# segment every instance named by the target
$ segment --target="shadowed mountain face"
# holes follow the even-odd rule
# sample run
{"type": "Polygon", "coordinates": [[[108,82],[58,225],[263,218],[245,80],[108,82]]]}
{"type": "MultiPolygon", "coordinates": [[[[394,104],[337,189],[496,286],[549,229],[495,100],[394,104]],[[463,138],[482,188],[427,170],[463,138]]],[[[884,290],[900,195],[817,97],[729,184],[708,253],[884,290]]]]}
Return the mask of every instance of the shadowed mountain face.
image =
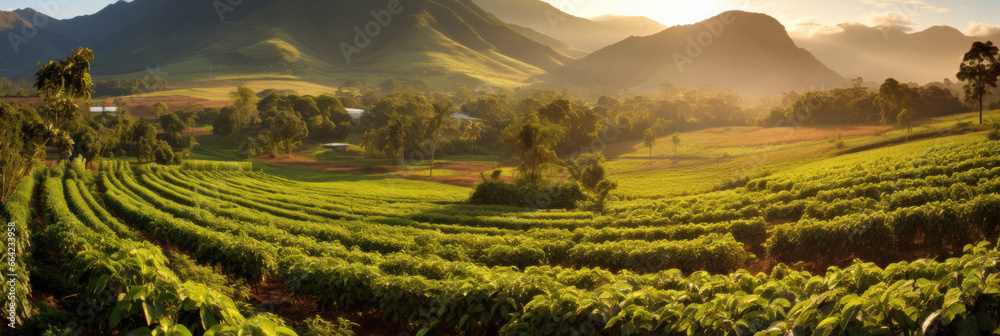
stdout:
{"type": "Polygon", "coordinates": [[[920,32],[908,33],[893,29],[886,29],[870,27],[859,24],[841,24],[841,32],[796,38],[796,43],[815,54],[818,59],[843,75],[852,78],[861,76],[867,80],[880,81],[891,77],[903,82],[915,82],[922,83],[950,78],[954,79],[963,56],[967,52],[974,41],[987,39],[966,36],[955,28],[944,26],[936,26],[920,32]]]}
{"type": "MultiPolygon", "coordinates": [[[[95,14],[66,20],[49,19],[45,25],[39,25],[38,33],[14,50],[5,44],[0,49],[0,70],[0,76],[27,75],[34,72],[34,63],[64,56],[79,45],[94,49],[97,56],[93,66],[97,75],[141,72],[150,67],[165,66],[174,74],[208,72],[211,67],[237,69],[247,72],[262,71],[299,71],[319,76],[342,72],[374,73],[403,78],[417,74],[427,77],[447,77],[471,80],[494,72],[526,78],[563,65],[570,57],[524,35],[484,11],[468,0],[387,0],[371,1],[273,0],[245,1],[234,7],[223,1],[181,0],[136,0],[116,3],[95,14]]],[[[0,20],[3,33],[18,31],[16,13],[4,13],[0,20]]]]}
{"type": "Polygon", "coordinates": [[[476,4],[506,22],[528,28],[561,41],[575,48],[590,52],[620,41],[630,36],[644,36],[656,33],[667,27],[646,17],[630,17],[626,16],[610,17],[595,21],[570,15],[545,2],[538,0],[474,0],[476,4]]]}
{"type": "Polygon", "coordinates": [[[597,51],[586,57],[569,63],[555,73],[574,83],[581,85],[598,84],[621,88],[636,88],[640,90],[653,90],[661,83],[667,82],[692,87],[710,84],[750,93],[771,93],[792,90],[827,89],[843,85],[847,82],[843,77],[825,66],[807,51],[798,48],[778,21],[766,15],[736,11],[731,11],[697,24],[673,27],[648,37],[632,37],[597,51]]]}
{"type": "MultiPolygon", "coordinates": [[[[672,27],[645,37],[632,36],[592,53],[585,52],[530,27],[505,23],[470,0],[377,0],[373,1],[323,0],[271,0],[245,1],[234,7],[224,1],[182,0],[138,0],[116,3],[95,14],[59,21],[28,9],[0,14],[0,34],[19,37],[11,43],[0,43],[0,76],[18,77],[31,76],[37,68],[36,62],[62,57],[81,45],[93,49],[97,57],[94,63],[94,75],[145,74],[147,70],[162,67],[165,74],[201,79],[220,69],[232,75],[290,73],[314,81],[354,78],[372,82],[393,78],[423,78],[433,82],[471,86],[487,83],[510,87],[521,86],[556,75],[560,84],[599,84],[648,92],[667,82],[690,87],[713,85],[750,93],[777,93],[791,90],[826,89],[846,84],[846,80],[793,42],[782,25],[769,16],[736,11],[724,13],[699,24],[672,27]]],[[[559,26],[581,20],[594,24],[618,25],[634,18],[607,17],[598,22],[566,16],[559,26]]],[[[532,8],[540,0],[514,0],[532,8]]],[[[950,36],[950,31],[925,32],[950,36]]],[[[880,34],[869,43],[877,45],[880,34]]]]}

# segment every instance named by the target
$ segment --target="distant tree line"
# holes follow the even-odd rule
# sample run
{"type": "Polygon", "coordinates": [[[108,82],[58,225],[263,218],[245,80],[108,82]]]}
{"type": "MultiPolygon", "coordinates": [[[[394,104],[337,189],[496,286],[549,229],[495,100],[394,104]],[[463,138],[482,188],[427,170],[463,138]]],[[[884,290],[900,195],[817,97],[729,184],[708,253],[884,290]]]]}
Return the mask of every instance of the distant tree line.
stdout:
{"type": "Polygon", "coordinates": [[[874,124],[879,123],[889,125],[900,123],[899,116],[905,110],[909,114],[903,114],[910,119],[922,119],[958,113],[966,112],[970,109],[949,89],[938,85],[919,86],[901,83],[890,77],[877,89],[864,87],[860,79],[855,80],[855,87],[834,89],[823,91],[811,91],[800,94],[795,92],[787,93],[783,99],[783,105],[772,108],[766,117],[758,121],[758,125],[767,127],[809,125],[864,124],[874,124]]]}
{"type": "Polygon", "coordinates": [[[152,76],[130,76],[126,77],[118,77],[95,81],[93,87],[95,97],[120,97],[165,90],[169,88],[166,79],[162,77],[152,76]]]}
{"type": "Polygon", "coordinates": [[[338,98],[328,94],[317,96],[300,96],[290,91],[267,90],[257,93],[246,87],[238,87],[231,95],[233,103],[216,111],[213,126],[213,134],[226,136],[234,134],[244,139],[239,146],[240,152],[249,157],[268,155],[290,154],[304,140],[326,141],[345,138],[351,131],[353,119],[338,98]]]}
{"type": "Polygon", "coordinates": [[[5,77],[0,77],[0,97],[34,97],[38,96],[38,92],[33,86],[31,82],[26,79],[22,79],[12,80],[5,77]]]}

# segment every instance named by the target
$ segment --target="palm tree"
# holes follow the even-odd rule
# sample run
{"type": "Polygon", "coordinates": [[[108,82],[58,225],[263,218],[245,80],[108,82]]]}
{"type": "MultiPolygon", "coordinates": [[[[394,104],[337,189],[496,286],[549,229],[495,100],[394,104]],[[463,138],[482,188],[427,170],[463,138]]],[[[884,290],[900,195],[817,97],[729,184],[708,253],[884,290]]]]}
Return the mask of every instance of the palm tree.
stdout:
{"type": "Polygon", "coordinates": [[[451,103],[435,103],[432,105],[434,114],[428,125],[426,136],[431,138],[431,152],[430,177],[433,177],[433,173],[436,149],[438,143],[444,128],[448,128],[449,119],[455,112],[451,103]]]}
{"type": "Polygon", "coordinates": [[[470,146],[470,151],[469,168],[471,172],[471,158],[474,152],[474,146],[475,140],[479,139],[483,131],[483,124],[479,121],[473,121],[468,125],[467,125],[464,131],[463,136],[469,140],[470,146]]]}
{"type": "Polygon", "coordinates": [[[971,48],[964,56],[963,61],[957,74],[958,79],[966,82],[964,87],[966,99],[970,101],[978,101],[980,113],[980,124],[983,124],[983,99],[990,93],[992,88],[997,88],[997,81],[1000,74],[1000,49],[990,41],[985,43],[981,42],[974,42],[971,48]]]}
{"type": "Polygon", "coordinates": [[[406,128],[408,123],[406,119],[396,115],[385,128],[385,136],[388,140],[389,150],[395,155],[397,150],[400,160],[400,176],[403,176],[404,152],[405,154],[404,141],[406,134],[406,128]]]}

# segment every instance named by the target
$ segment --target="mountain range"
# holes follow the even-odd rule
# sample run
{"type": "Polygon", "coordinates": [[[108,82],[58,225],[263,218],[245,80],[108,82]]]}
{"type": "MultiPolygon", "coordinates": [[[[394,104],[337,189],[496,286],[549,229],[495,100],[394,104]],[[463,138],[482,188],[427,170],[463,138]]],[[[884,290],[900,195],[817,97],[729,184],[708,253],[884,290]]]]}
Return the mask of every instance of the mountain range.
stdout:
{"type": "Polygon", "coordinates": [[[643,37],[631,37],[572,62],[557,70],[557,74],[580,85],[597,84],[620,88],[637,88],[645,91],[657,89],[660,83],[668,82],[689,87],[697,87],[708,84],[727,87],[743,92],[757,93],[780,92],[790,90],[827,89],[844,85],[847,80],[824,65],[806,50],[798,48],[778,21],[768,15],[738,11],[730,11],[696,24],[671,27],[654,35],[643,37]]]}
{"type": "Polygon", "coordinates": [[[971,37],[952,27],[946,26],[935,26],[919,32],[908,33],[895,28],[870,27],[854,23],[852,24],[840,24],[835,32],[795,38],[796,44],[812,52],[822,62],[841,74],[850,78],[863,77],[867,80],[881,81],[891,77],[903,82],[912,82],[925,83],[933,81],[940,81],[946,78],[954,79],[964,54],[974,41],[985,40],[1000,42],[1000,34],[990,37],[971,37]]]}
{"type": "Polygon", "coordinates": [[[473,0],[476,4],[507,23],[529,29],[562,42],[574,48],[588,52],[594,51],[632,36],[644,36],[657,33],[668,27],[646,17],[624,16],[610,16],[594,20],[574,16],[545,2],[537,0],[473,0]]]}
{"type": "MultiPolygon", "coordinates": [[[[132,2],[119,2],[91,15],[65,20],[48,19],[47,25],[37,25],[38,31],[15,49],[7,45],[0,47],[0,75],[22,76],[34,71],[33,62],[61,56],[78,46],[87,46],[95,51],[94,71],[96,75],[140,73],[150,66],[165,65],[164,71],[173,75],[208,72],[212,69],[236,69],[244,73],[267,72],[296,72],[322,77],[327,74],[346,73],[405,77],[424,76],[460,82],[476,81],[493,73],[497,81],[529,78],[560,66],[570,57],[522,34],[467,0],[415,0],[375,2],[305,0],[268,0],[243,2],[236,6],[215,7],[212,2],[196,0],[136,0],[132,2]]],[[[6,31],[18,34],[25,20],[19,12],[5,13],[13,23],[6,31]]]]}
{"type": "Polygon", "coordinates": [[[0,43],[0,77],[31,77],[39,62],[62,57],[81,45],[95,50],[94,76],[141,75],[154,68],[179,80],[235,79],[271,76],[289,76],[309,81],[335,85],[351,78],[373,83],[390,78],[405,79],[422,78],[446,88],[459,84],[474,87],[485,84],[511,88],[534,85],[579,86],[594,84],[648,91],[665,82],[692,87],[711,85],[756,93],[771,93],[846,85],[848,77],[864,76],[872,80],[893,75],[902,80],[934,80],[953,75],[957,60],[973,39],[953,29],[935,28],[912,34],[845,25],[843,32],[793,40],[778,21],[764,14],[731,11],[697,24],[667,27],[643,17],[606,17],[593,20],[572,16],[540,0],[380,0],[376,1],[320,0],[262,0],[237,2],[193,0],[122,0],[93,14],[60,21],[30,9],[0,12],[0,33],[11,43],[0,43]]]}

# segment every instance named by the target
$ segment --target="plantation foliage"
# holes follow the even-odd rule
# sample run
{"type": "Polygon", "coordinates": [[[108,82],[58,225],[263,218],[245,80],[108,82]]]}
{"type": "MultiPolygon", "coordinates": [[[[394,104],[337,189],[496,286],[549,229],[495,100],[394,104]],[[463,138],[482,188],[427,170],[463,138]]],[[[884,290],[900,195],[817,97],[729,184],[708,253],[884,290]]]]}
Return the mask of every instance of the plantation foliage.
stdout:
{"type": "MultiPolygon", "coordinates": [[[[198,282],[181,282],[161,250],[146,239],[174,248],[196,261],[254,285],[278,279],[293,295],[314,298],[327,309],[342,312],[378,312],[387,322],[400,324],[414,332],[442,331],[468,333],[569,335],[586,334],[663,335],[907,334],[996,332],[1000,308],[999,250],[986,240],[996,239],[1000,217],[1000,145],[969,136],[943,145],[911,144],[892,155],[857,155],[752,180],[735,189],[691,196],[609,202],[603,214],[570,210],[535,210],[497,205],[468,204],[463,193],[436,192],[408,183],[389,188],[379,182],[303,183],[256,172],[247,164],[188,161],[182,166],[137,165],[111,160],[100,161],[98,170],[84,169],[83,163],[49,168],[24,181],[10,204],[26,204],[34,183],[40,184],[46,235],[58,245],[69,275],[83,279],[80,294],[91,297],[117,293],[93,330],[107,333],[154,329],[164,332],[234,334],[239,330],[279,335],[292,332],[276,317],[240,311],[234,299],[198,282]],[[816,274],[779,263],[757,274],[742,270],[767,260],[795,265],[798,261],[834,266],[816,274]],[[911,251],[943,256],[938,260],[914,260],[911,251]]],[[[481,196],[499,199],[514,185],[486,181],[492,190],[481,196]]],[[[25,211],[7,211],[6,216],[29,216],[25,211]]]]}

